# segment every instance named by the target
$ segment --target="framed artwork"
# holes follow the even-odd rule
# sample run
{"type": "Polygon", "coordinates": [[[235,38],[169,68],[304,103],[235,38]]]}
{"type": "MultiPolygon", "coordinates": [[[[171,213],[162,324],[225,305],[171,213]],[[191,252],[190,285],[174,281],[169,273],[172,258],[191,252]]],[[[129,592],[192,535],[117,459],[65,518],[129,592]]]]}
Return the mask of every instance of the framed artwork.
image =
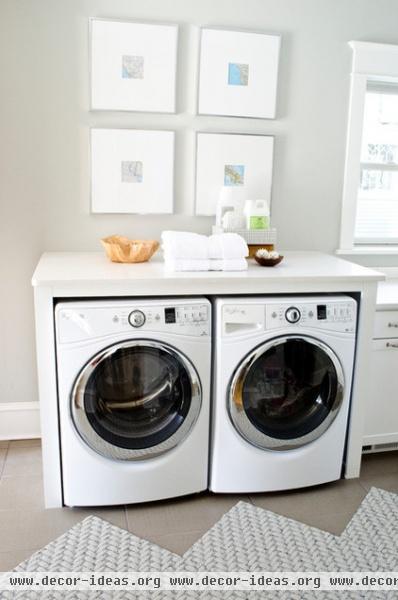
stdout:
{"type": "Polygon", "coordinates": [[[228,196],[234,204],[243,205],[246,199],[265,199],[270,206],[271,196],[274,136],[241,134],[197,133],[196,181],[196,215],[214,215],[221,194],[228,196]]]}
{"type": "Polygon", "coordinates": [[[173,212],[174,147],[174,131],[159,131],[116,129],[91,129],[91,189],[93,213],[131,213],[148,214],[152,213],[169,214],[173,212]]]}
{"type": "Polygon", "coordinates": [[[198,113],[203,114],[227,116],[236,116],[256,118],[275,118],[276,104],[278,68],[281,35],[203,28],[201,34],[201,42],[199,76],[198,107],[198,113]]]}
{"type": "Polygon", "coordinates": [[[91,19],[91,109],[96,110],[117,110],[174,113],[176,109],[176,73],[178,25],[169,25],[149,24],[99,19],[91,19]]]}

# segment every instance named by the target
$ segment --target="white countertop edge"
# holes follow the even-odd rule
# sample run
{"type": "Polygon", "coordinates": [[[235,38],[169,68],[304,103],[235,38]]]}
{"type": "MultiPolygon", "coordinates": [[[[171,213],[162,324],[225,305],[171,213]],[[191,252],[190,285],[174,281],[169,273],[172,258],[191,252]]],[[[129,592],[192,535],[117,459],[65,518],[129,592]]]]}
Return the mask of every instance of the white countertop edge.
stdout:
{"type": "Polygon", "coordinates": [[[329,254],[299,251],[301,252],[286,252],[284,261],[278,266],[271,268],[261,267],[250,259],[248,271],[177,272],[167,271],[160,255],[146,263],[132,264],[111,263],[102,252],[92,252],[78,253],[74,252],[44,253],[40,259],[32,278],[32,286],[37,287],[67,287],[74,288],[91,285],[104,288],[119,285],[127,289],[138,283],[143,286],[157,282],[159,290],[156,294],[161,294],[161,288],[184,282],[187,287],[209,284],[213,288],[215,281],[220,288],[232,283],[241,287],[247,284],[263,291],[266,286],[277,283],[281,285],[288,282],[311,282],[315,284],[333,282],[377,282],[385,280],[385,274],[341,259],[329,254]]]}
{"type": "MultiPolygon", "coordinates": [[[[359,282],[363,281],[368,282],[384,282],[383,277],[375,276],[362,277],[360,276],[335,276],[315,277],[308,275],[289,276],[288,278],[267,280],[268,279],[239,277],[240,273],[236,272],[237,276],[223,277],[220,279],[220,272],[209,273],[211,276],[200,278],[187,277],[187,273],[181,273],[182,277],[169,277],[162,279],[162,283],[180,283],[183,281],[187,283],[194,284],[217,281],[221,280],[226,283],[239,281],[240,283],[249,282],[252,284],[262,284],[266,285],[272,281],[273,284],[278,281],[282,282],[288,280],[292,282],[298,282],[302,281],[309,282],[320,282],[324,283],[331,282],[341,282],[354,281],[359,282]]],[[[94,286],[106,286],[112,283],[108,280],[98,279],[93,279],[86,283],[83,279],[58,280],[52,280],[38,281],[33,277],[31,281],[33,287],[44,287],[69,286],[74,287],[88,283],[94,286]]],[[[132,285],[138,282],[147,284],[156,281],[160,281],[155,279],[117,279],[112,282],[116,284],[132,285]]],[[[179,272],[174,275],[180,275],[179,272]]]]}

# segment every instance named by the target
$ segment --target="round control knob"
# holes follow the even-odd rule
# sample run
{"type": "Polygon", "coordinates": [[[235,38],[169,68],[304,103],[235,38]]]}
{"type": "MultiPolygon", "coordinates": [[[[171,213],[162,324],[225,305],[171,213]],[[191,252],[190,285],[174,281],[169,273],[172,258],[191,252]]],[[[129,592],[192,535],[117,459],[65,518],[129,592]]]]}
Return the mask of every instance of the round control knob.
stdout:
{"type": "Polygon", "coordinates": [[[290,307],[285,311],[285,316],[286,320],[290,323],[296,323],[300,320],[301,316],[301,314],[299,310],[295,307],[290,307]]]}
{"type": "Polygon", "coordinates": [[[129,315],[128,319],[131,326],[137,328],[143,326],[146,320],[145,314],[140,310],[133,310],[129,315]]]}

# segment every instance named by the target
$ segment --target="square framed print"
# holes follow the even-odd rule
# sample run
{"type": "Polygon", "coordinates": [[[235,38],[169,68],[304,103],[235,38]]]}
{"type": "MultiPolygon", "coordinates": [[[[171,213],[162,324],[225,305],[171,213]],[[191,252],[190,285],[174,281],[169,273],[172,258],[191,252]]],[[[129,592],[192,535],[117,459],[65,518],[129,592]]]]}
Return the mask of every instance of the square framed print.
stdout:
{"type": "Polygon", "coordinates": [[[270,206],[271,196],[274,137],[265,135],[207,133],[197,133],[196,179],[196,215],[215,215],[217,203],[221,195],[227,194],[232,203],[243,206],[245,200],[258,198],[265,199],[270,206]]]}
{"type": "Polygon", "coordinates": [[[91,129],[91,189],[93,213],[108,213],[169,214],[173,212],[174,147],[174,132],[168,131],[113,129],[91,129]]]}
{"type": "Polygon", "coordinates": [[[174,113],[176,109],[176,74],[178,29],[177,25],[150,24],[100,19],[92,19],[90,23],[91,37],[91,109],[96,110],[117,110],[174,113]]]}
{"type": "Polygon", "coordinates": [[[256,118],[275,118],[279,57],[281,36],[262,33],[248,32],[203,28],[201,34],[201,42],[199,76],[198,107],[198,114],[204,114],[226,116],[236,116],[256,118]]]}

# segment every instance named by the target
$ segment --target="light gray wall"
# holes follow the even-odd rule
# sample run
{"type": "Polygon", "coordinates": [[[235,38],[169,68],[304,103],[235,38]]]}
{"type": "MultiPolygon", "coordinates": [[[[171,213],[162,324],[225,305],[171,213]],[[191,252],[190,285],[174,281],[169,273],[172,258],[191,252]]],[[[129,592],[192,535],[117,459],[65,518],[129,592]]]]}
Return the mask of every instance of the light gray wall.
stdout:
{"type": "Polygon", "coordinates": [[[32,293],[29,282],[36,262],[43,250],[99,250],[99,237],[116,232],[130,236],[158,237],[164,227],[209,232],[212,219],[193,217],[193,130],[267,133],[276,135],[272,209],[273,221],[278,229],[279,247],[287,249],[314,249],[332,252],[338,245],[350,65],[352,56],[346,42],[353,39],[398,44],[398,3],[393,0],[196,0],[0,0],[0,282],[0,402],[36,400],[32,293]],[[89,93],[88,68],[88,20],[91,16],[175,22],[180,24],[179,111],[177,115],[92,114],[88,113],[89,93]],[[176,215],[165,217],[89,215],[89,194],[88,132],[90,126],[169,128],[176,130],[176,215]],[[262,30],[282,33],[278,110],[277,120],[269,121],[193,116],[197,35],[192,25],[211,25],[262,30]]]}

